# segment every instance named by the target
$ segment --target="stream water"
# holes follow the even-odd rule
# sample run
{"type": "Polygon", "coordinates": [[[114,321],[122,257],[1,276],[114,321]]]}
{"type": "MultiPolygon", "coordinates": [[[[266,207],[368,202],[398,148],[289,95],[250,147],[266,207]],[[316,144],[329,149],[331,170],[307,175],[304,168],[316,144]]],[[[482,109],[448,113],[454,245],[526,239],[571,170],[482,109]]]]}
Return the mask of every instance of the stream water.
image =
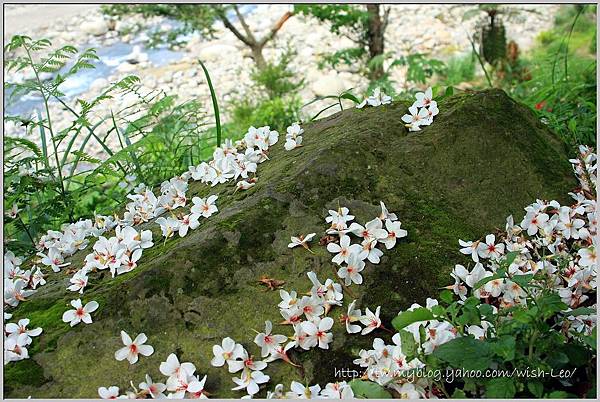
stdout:
{"type": "MultiPolygon", "coordinates": [[[[145,47],[148,37],[146,32],[141,32],[129,43],[121,41],[96,49],[100,60],[93,63],[95,68],[81,70],[71,77],[58,88],[65,94],[66,100],[70,100],[87,91],[93,81],[100,78],[106,78],[113,74],[121,63],[125,62],[130,58],[135,46],[139,46],[141,53],[145,53],[148,57],[148,61],[155,67],[159,67],[182,58],[185,52],[170,50],[166,44],[153,47],[145,47]]],[[[29,94],[16,98],[10,98],[11,92],[5,88],[4,95],[5,102],[4,107],[5,115],[11,115],[30,116],[34,111],[42,107],[42,98],[33,94],[29,94]]],[[[248,15],[256,9],[256,5],[247,4],[240,6],[241,15],[248,15]]],[[[169,25],[175,28],[181,25],[176,21],[166,20],[169,25]]],[[[231,10],[228,16],[233,22],[237,19],[231,10]]],[[[185,40],[190,38],[189,34],[176,38],[185,40]]],[[[82,45],[81,49],[97,46],[82,45]]],[[[67,64],[62,70],[70,68],[71,64],[67,64]]],[[[147,31],[157,28],[149,27],[147,31]]]]}

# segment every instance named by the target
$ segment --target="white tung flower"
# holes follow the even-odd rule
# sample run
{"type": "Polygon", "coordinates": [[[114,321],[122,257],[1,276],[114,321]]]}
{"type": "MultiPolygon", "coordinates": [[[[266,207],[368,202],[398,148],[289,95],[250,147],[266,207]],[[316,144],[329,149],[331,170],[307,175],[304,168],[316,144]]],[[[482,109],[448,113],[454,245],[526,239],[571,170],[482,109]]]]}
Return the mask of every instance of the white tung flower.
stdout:
{"type": "Polygon", "coordinates": [[[215,203],[218,197],[217,195],[212,195],[205,199],[198,197],[193,197],[192,201],[194,205],[191,208],[192,214],[200,215],[206,218],[210,217],[210,216],[219,211],[215,203]]]}
{"type": "Polygon", "coordinates": [[[297,237],[293,236],[291,238],[291,243],[288,244],[288,248],[293,248],[299,246],[301,246],[308,250],[312,252],[309,247],[307,243],[311,241],[316,234],[317,233],[311,233],[305,236],[301,235],[297,237]]]}
{"type": "Polygon", "coordinates": [[[74,310],[69,310],[64,313],[62,317],[63,322],[69,322],[71,327],[72,327],[81,322],[88,324],[92,323],[91,313],[97,310],[99,305],[96,301],[92,301],[88,302],[84,307],[82,304],[81,299],[71,300],[71,304],[74,310]]]}
{"type": "Polygon", "coordinates": [[[124,331],[121,331],[121,340],[125,346],[115,352],[115,359],[119,361],[127,359],[130,364],[135,364],[138,360],[138,355],[149,356],[154,352],[154,348],[152,346],[143,344],[148,340],[145,334],[141,333],[132,341],[131,337],[124,331]]]}
{"type": "Polygon", "coordinates": [[[280,335],[272,334],[272,321],[265,321],[265,333],[258,333],[253,341],[261,348],[261,356],[266,357],[279,347],[280,344],[286,342],[288,338],[284,335],[280,335]]]}

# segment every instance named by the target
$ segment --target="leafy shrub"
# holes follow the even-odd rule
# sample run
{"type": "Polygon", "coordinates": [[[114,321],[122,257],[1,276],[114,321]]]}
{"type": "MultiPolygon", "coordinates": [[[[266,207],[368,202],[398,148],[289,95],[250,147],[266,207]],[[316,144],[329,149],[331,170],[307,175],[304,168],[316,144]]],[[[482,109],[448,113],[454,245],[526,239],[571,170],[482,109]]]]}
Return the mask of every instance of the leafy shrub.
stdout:
{"type": "Polygon", "coordinates": [[[415,398],[420,396],[494,398],[546,398],[593,397],[596,392],[596,254],[592,239],[596,232],[595,213],[596,194],[595,189],[597,157],[589,147],[581,146],[578,157],[571,162],[581,185],[571,197],[577,201],[571,206],[540,200],[526,208],[527,214],[519,225],[510,216],[505,228],[473,242],[461,242],[461,252],[470,256],[475,264],[472,270],[457,264],[452,272],[453,283],[440,293],[439,300],[428,298],[425,307],[415,304],[395,317],[392,323],[397,332],[392,337],[393,344],[386,345],[382,339],[374,339],[372,351],[361,350],[355,363],[365,368],[365,377],[374,382],[367,388],[363,382],[351,384],[354,390],[367,397],[398,394],[415,398]],[[576,220],[578,229],[572,232],[569,225],[576,220]]]}
{"type": "Polygon", "coordinates": [[[476,62],[474,54],[450,58],[446,64],[446,69],[443,75],[443,80],[445,85],[452,86],[457,85],[464,82],[468,82],[474,79],[475,75],[475,64],[476,62]]]}
{"type": "Polygon", "coordinates": [[[268,125],[273,129],[283,133],[287,127],[299,119],[298,112],[300,108],[300,101],[298,97],[282,98],[279,97],[271,99],[263,99],[256,101],[248,98],[233,102],[232,113],[232,119],[231,123],[227,125],[227,132],[233,134],[228,137],[236,139],[241,138],[245,133],[248,127],[252,126],[257,127],[268,125]]]}
{"type": "Polygon", "coordinates": [[[267,95],[271,98],[284,96],[298,90],[304,86],[304,79],[294,81],[295,73],[289,70],[289,64],[295,55],[294,51],[288,49],[276,63],[267,63],[263,69],[255,68],[252,74],[253,81],[259,86],[267,91],[267,95]]]}
{"type": "Polygon", "coordinates": [[[231,109],[231,122],[226,125],[229,137],[234,139],[241,138],[249,126],[258,127],[268,125],[273,129],[281,132],[294,122],[299,120],[300,100],[296,93],[304,84],[304,80],[294,80],[295,74],[288,67],[295,53],[288,49],[277,62],[267,64],[265,68],[260,69],[256,68],[252,74],[252,78],[256,85],[251,92],[244,98],[233,101],[231,109]]]}
{"type": "Polygon", "coordinates": [[[96,213],[111,214],[122,202],[126,194],[139,179],[153,186],[209,156],[215,143],[213,135],[206,127],[200,105],[194,101],[177,104],[176,98],[159,91],[142,93],[138,77],[129,76],[111,85],[93,100],[78,99],[75,107],[70,106],[59,87],[80,70],[94,68],[93,62],[99,59],[92,48],[81,52],[70,45],[52,50],[50,40],[34,40],[25,36],[15,36],[4,49],[8,56],[7,69],[29,73],[34,77],[21,82],[5,83],[12,97],[33,93],[42,98],[43,107],[34,117],[22,116],[5,116],[5,121],[25,127],[26,137],[5,136],[4,183],[4,206],[7,211],[14,206],[20,210],[15,218],[5,218],[5,238],[13,250],[25,253],[34,249],[38,234],[58,227],[64,222],[73,222],[96,213]],[[136,96],[137,102],[123,109],[111,111],[110,115],[98,117],[95,111],[99,104],[123,95],[136,96]],[[65,129],[58,129],[49,106],[50,102],[58,102],[72,115],[70,123],[65,129]],[[104,162],[88,152],[91,146],[101,147],[108,157],[104,162]],[[45,81],[40,78],[42,73],[51,74],[51,78],[45,81]]]}
{"type": "Polygon", "coordinates": [[[587,6],[569,6],[562,9],[557,17],[555,27],[548,33],[543,34],[539,39],[539,46],[534,49],[530,59],[525,61],[530,72],[531,79],[508,88],[511,95],[527,104],[568,144],[574,148],[578,144],[596,145],[596,121],[597,117],[596,106],[596,74],[597,62],[594,54],[589,52],[596,34],[595,7],[587,6]]]}

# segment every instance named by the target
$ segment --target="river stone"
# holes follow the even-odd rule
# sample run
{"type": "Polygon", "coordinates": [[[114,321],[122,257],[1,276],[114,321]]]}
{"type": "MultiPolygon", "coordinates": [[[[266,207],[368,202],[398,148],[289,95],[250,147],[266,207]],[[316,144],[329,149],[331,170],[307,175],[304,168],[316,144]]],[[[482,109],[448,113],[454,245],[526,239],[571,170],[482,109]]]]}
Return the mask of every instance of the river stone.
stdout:
{"type": "MultiPolygon", "coordinates": [[[[337,319],[354,298],[360,308],[381,306],[381,316],[386,327],[397,312],[438,293],[440,287],[451,283],[449,272],[456,263],[468,264],[468,258],[459,253],[458,239],[477,239],[503,226],[509,213],[521,219],[524,207],[538,198],[565,200],[566,193],[576,186],[563,146],[530,110],[512,100],[501,89],[457,95],[439,102],[440,113],[432,125],[416,133],[408,133],[400,119],[409,106],[400,102],[376,108],[350,109],[305,125],[303,147],[287,152],[283,150],[283,137],[269,152],[270,160],[259,166],[257,184],[252,190],[235,192],[231,182],[212,187],[191,181],[188,197],[218,194],[218,212],[185,237],[163,241],[157,224],[148,224],[154,234],[155,247],[145,250],[136,270],[112,279],[107,271],[92,274],[82,301],[98,300],[100,307],[93,315],[93,324],[70,327],[60,319],[77,294],[66,291],[69,276],[64,272],[48,274],[47,284],[14,311],[14,319],[30,318],[32,328],[43,326],[44,333],[32,341],[30,359],[5,365],[5,396],[16,398],[95,398],[99,386],[117,385],[123,390],[144,380],[146,372],[156,381],[166,381],[157,369],[170,353],[176,353],[181,361],[193,361],[201,375],[208,374],[207,389],[215,398],[240,397],[226,368],[211,368],[212,346],[228,336],[243,344],[253,355],[261,355],[253,341],[255,330],[263,330],[265,320],[280,322],[278,291],[269,291],[257,282],[262,275],[285,281],[284,289],[305,292],[311,288],[306,273],[313,270],[321,280],[335,277],[331,256],[318,241],[326,228],[327,210],[346,205],[361,224],[379,215],[379,201],[383,199],[390,211],[396,212],[408,234],[391,250],[385,250],[380,265],[366,264],[363,286],[352,285],[342,307],[334,308],[329,315],[337,319]],[[122,346],[119,335],[121,329],[134,336],[144,331],[156,352],[131,366],[127,361],[115,361],[114,352],[122,346]],[[302,248],[288,249],[290,236],[317,232],[311,245],[314,255],[302,248]]],[[[378,336],[389,342],[390,335],[379,330],[367,336],[346,335],[344,326],[336,320],[330,349],[290,354],[304,369],[297,369],[278,360],[265,370],[271,376],[270,389],[280,382],[288,387],[291,380],[322,385],[335,380],[335,369],[354,368],[352,360],[378,336]]],[[[91,246],[69,259],[74,268],[80,267],[91,246]]],[[[290,327],[275,326],[275,333],[292,334],[290,327]]]]}
{"type": "Polygon", "coordinates": [[[231,45],[218,43],[214,43],[204,47],[198,51],[198,57],[203,61],[214,61],[219,60],[225,57],[229,57],[233,54],[237,54],[238,51],[236,47],[231,45]]]}
{"type": "Polygon", "coordinates": [[[335,72],[331,72],[327,74],[322,76],[315,81],[311,84],[310,88],[316,96],[321,96],[338,95],[342,93],[350,88],[339,75],[335,72]]]}
{"type": "Polygon", "coordinates": [[[89,21],[84,21],[81,25],[81,30],[85,33],[93,35],[98,36],[102,35],[108,32],[109,28],[108,24],[106,20],[100,17],[99,17],[89,21]]]}

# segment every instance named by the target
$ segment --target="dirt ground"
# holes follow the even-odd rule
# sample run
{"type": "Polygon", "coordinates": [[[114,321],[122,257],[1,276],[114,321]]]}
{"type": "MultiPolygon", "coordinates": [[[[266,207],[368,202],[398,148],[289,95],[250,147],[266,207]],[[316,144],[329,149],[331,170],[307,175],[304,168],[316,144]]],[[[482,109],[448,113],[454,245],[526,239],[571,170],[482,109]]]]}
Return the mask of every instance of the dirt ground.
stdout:
{"type": "Polygon", "coordinates": [[[49,28],[55,21],[71,17],[99,7],[97,4],[39,4],[37,5],[4,5],[4,33],[5,37],[9,37],[20,32],[23,27],[27,27],[28,30],[33,29],[49,28]]]}

